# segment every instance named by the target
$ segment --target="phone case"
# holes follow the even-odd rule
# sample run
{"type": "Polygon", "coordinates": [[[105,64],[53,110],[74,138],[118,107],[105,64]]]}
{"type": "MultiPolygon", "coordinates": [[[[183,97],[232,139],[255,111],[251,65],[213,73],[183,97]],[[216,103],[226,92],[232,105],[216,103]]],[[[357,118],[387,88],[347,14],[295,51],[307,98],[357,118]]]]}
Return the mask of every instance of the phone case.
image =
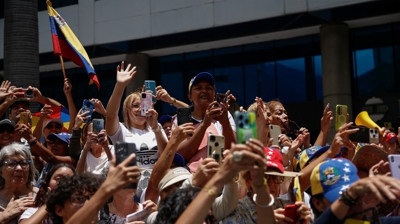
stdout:
{"type": "MultiPolygon", "coordinates": [[[[152,91],[152,95],[154,95],[155,97],[156,93],[156,84],[154,80],[145,80],[145,90],[148,91],[146,90],[150,90],[152,91]]],[[[155,102],[157,101],[157,99],[153,97],[152,96],[152,101],[155,102]]]]}
{"type": "Polygon", "coordinates": [[[216,135],[211,134],[211,135],[208,136],[207,149],[207,157],[209,158],[213,158],[221,165],[223,154],[225,141],[224,136],[216,135]]]}
{"type": "Polygon", "coordinates": [[[388,160],[390,168],[391,174],[391,176],[400,180],[400,155],[392,154],[390,155],[388,155],[388,160]]]}
{"type": "Polygon", "coordinates": [[[336,109],[335,124],[335,130],[338,131],[340,127],[346,123],[347,123],[347,105],[336,105],[336,109]]]}
{"type": "Polygon", "coordinates": [[[93,114],[94,104],[94,103],[89,100],[85,99],[83,102],[82,109],[81,108],[81,113],[83,113],[87,111],[88,111],[90,112],[86,115],[90,118],[84,120],[86,121],[84,122],[90,122],[92,114],[93,114]]]}
{"type": "Polygon", "coordinates": [[[272,145],[279,146],[279,135],[281,134],[281,130],[280,126],[276,125],[274,125],[270,124],[269,126],[270,132],[269,130],[270,136],[270,138],[273,138],[273,142],[272,145]]]}
{"type": "Polygon", "coordinates": [[[28,124],[29,122],[29,116],[27,112],[21,112],[20,115],[20,123],[23,124],[28,124]]]}
{"type": "Polygon", "coordinates": [[[369,128],[362,126],[353,126],[349,128],[360,128],[358,129],[360,130],[355,133],[349,135],[349,140],[351,140],[353,142],[369,143],[373,143],[378,144],[379,142],[379,130],[375,128],[369,128]]]}
{"type": "Polygon", "coordinates": [[[237,141],[239,144],[243,144],[251,138],[257,139],[256,117],[256,116],[254,112],[244,112],[236,111],[234,114],[236,126],[237,132],[236,130],[237,137],[237,141]]]}
{"type": "Polygon", "coordinates": [[[141,116],[150,116],[152,115],[147,115],[148,110],[152,109],[152,97],[151,93],[147,92],[142,92],[141,95],[141,116]]]}
{"type": "MultiPolygon", "coordinates": [[[[136,147],[135,143],[120,142],[116,142],[115,147],[116,165],[117,165],[124,161],[127,157],[133,153],[136,153],[136,147]]],[[[137,164],[137,162],[136,157],[127,165],[132,166],[136,166],[137,164]]]]}
{"type": "Polygon", "coordinates": [[[191,108],[178,108],[177,111],[177,117],[178,125],[182,125],[183,124],[192,122],[191,112],[191,108]]]}
{"type": "Polygon", "coordinates": [[[97,134],[103,129],[104,129],[104,120],[102,119],[93,119],[93,131],[96,135],[97,134]]]}
{"type": "Polygon", "coordinates": [[[285,206],[285,210],[284,213],[285,217],[288,217],[292,219],[293,220],[292,224],[296,224],[298,220],[297,210],[297,206],[294,204],[290,204],[285,206]]]}

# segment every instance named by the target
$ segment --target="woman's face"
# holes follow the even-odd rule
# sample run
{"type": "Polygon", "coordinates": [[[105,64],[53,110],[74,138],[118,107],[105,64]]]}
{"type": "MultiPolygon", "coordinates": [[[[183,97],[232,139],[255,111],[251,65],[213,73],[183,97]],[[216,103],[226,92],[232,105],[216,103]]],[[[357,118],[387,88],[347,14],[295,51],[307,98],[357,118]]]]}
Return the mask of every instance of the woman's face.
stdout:
{"type": "Polygon", "coordinates": [[[68,156],[68,144],[65,142],[57,138],[55,138],[54,141],[46,141],[47,148],[50,149],[53,154],[57,156],[68,156]]]}
{"type": "Polygon", "coordinates": [[[26,185],[27,181],[28,181],[29,175],[30,162],[26,160],[25,156],[19,155],[13,155],[6,158],[1,165],[1,175],[5,180],[5,184],[10,184],[14,186],[26,185]]]}
{"type": "Polygon", "coordinates": [[[141,104],[140,97],[135,97],[131,105],[131,109],[129,115],[129,117],[130,121],[134,123],[134,124],[141,125],[145,124],[146,121],[146,117],[141,116],[141,104]]]}
{"type": "Polygon", "coordinates": [[[280,126],[282,130],[283,133],[284,131],[284,127],[282,124],[283,121],[288,127],[289,125],[289,121],[286,110],[285,109],[282,104],[278,103],[273,107],[273,109],[271,112],[271,122],[272,124],[280,126]]]}
{"type": "Polygon", "coordinates": [[[64,127],[60,124],[56,122],[49,122],[51,123],[47,124],[43,130],[43,134],[44,138],[47,138],[48,135],[53,133],[58,134],[62,132],[62,127],[64,127]]]}
{"type": "Polygon", "coordinates": [[[6,146],[14,141],[14,128],[12,126],[4,124],[6,125],[0,125],[0,147],[6,146]]]}
{"type": "Polygon", "coordinates": [[[53,174],[48,185],[49,191],[53,189],[57,188],[59,181],[63,178],[67,176],[73,176],[74,174],[72,170],[68,167],[61,167],[57,169],[53,174]]]}
{"type": "Polygon", "coordinates": [[[279,193],[280,184],[283,179],[283,177],[282,176],[270,175],[265,175],[265,178],[267,178],[267,182],[269,189],[270,193],[274,196],[275,200],[277,197],[278,199],[279,193]]]}
{"type": "Polygon", "coordinates": [[[215,90],[214,86],[210,83],[206,81],[199,81],[199,82],[192,86],[191,92],[189,94],[189,99],[193,102],[194,106],[194,109],[199,108],[207,108],[209,104],[213,102],[215,97],[215,90]]]}
{"type": "Polygon", "coordinates": [[[169,139],[171,135],[171,129],[172,123],[168,121],[167,121],[165,122],[164,122],[162,126],[164,131],[166,134],[168,138],[169,139]]]}

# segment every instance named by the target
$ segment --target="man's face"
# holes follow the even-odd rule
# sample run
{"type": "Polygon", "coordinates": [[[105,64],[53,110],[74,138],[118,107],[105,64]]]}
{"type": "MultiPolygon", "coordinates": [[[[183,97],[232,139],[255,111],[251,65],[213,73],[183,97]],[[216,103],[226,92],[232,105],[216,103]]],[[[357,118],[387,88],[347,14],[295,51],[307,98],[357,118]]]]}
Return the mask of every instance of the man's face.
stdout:
{"type": "Polygon", "coordinates": [[[15,122],[16,123],[18,123],[20,118],[20,113],[23,112],[27,112],[31,117],[31,114],[30,109],[28,104],[21,102],[17,102],[12,105],[10,114],[9,115],[9,119],[15,122]]]}

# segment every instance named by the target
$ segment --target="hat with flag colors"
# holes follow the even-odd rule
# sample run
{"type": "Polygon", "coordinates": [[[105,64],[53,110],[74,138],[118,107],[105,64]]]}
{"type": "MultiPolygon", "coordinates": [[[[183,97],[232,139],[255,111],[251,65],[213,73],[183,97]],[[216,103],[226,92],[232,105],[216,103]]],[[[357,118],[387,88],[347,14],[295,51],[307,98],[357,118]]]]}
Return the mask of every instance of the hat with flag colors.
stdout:
{"type": "Polygon", "coordinates": [[[342,158],[338,158],[336,159],[329,159],[317,165],[313,170],[310,178],[311,184],[311,188],[312,196],[317,195],[322,193],[326,199],[332,203],[338,199],[343,192],[347,190],[351,184],[358,180],[357,169],[352,162],[346,159],[342,158]]]}

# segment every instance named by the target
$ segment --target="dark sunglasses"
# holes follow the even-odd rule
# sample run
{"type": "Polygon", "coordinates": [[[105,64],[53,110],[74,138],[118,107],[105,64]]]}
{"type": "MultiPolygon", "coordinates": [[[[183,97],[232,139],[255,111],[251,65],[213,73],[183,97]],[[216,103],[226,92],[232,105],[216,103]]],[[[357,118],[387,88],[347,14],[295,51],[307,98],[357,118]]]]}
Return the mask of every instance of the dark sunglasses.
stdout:
{"type": "Polygon", "coordinates": [[[0,127],[0,133],[3,133],[7,131],[9,133],[14,133],[14,127],[7,125],[3,125],[1,126],[0,127]]]}
{"type": "Polygon", "coordinates": [[[57,129],[61,129],[62,127],[62,125],[57,123],[58,124],[52,125],[50,124],[46,126],[46,128],[51,129],[56,128],[57,129]]]}

